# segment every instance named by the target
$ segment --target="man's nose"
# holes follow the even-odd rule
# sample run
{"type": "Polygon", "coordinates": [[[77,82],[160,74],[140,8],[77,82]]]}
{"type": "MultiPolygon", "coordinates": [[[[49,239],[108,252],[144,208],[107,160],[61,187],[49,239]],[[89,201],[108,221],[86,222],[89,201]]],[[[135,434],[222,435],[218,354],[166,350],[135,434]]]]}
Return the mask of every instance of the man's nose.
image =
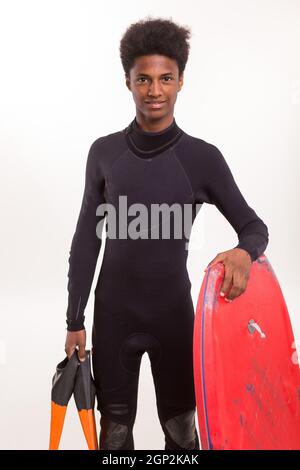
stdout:
{"type": "Polygon", "coordinates": [[[153,80],[149,87],[148,93],[150,96],[154,96],[156,97],[161,95],[161,85],[159,81],[157,81],[153,80]]]}

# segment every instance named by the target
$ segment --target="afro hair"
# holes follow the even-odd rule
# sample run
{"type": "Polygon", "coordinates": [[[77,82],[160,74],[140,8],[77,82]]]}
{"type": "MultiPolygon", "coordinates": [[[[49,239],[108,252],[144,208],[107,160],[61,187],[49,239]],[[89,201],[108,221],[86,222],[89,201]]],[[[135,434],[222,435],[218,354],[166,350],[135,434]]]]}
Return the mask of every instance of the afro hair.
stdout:
{"type": "Polygon", "coordinates": [[[125,74],[129,77],[130,70],[134,65],[135,58],[139,56],[154,54],[164,55],[177,61],[180,76],[184,70],[188,59],[190,46],[187,40],[191,37],[191,32],[190,28],[181,26],[175,23],[170,19],[154,18],[147,16],[146,18],[130,25],[125,32],[120,42],[120,57],[125,74]]]}

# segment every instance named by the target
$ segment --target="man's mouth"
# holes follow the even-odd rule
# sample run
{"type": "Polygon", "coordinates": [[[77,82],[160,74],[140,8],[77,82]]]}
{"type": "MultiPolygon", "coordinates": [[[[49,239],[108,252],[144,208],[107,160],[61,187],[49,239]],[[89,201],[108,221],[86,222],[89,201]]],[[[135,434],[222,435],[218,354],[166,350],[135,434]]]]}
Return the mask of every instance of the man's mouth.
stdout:
{"type": "Polygon", "coordinates": [[[149,107],[154,109],[158,109],[162,107],[166,101],[154,101],[150,102],[146,102],[146,103],[149,107]]]}

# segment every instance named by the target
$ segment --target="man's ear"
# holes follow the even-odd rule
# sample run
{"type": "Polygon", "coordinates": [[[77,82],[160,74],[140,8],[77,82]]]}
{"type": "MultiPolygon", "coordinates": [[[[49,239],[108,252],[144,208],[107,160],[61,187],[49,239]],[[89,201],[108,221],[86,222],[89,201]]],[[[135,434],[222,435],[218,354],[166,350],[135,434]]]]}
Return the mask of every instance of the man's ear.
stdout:
{"type": "Polygon", "coordinates": [[[125,76],[125,80],[127,88],[131,91],[130,80],[130,79],[126,73],[125,76]]]}
{"type": "Polygon", "coordinates": [[[184,74],[182,71],[182,73],[179,77],[179,79],[178,92],[180,91],[183,85],[184,79],[184,74]]]}

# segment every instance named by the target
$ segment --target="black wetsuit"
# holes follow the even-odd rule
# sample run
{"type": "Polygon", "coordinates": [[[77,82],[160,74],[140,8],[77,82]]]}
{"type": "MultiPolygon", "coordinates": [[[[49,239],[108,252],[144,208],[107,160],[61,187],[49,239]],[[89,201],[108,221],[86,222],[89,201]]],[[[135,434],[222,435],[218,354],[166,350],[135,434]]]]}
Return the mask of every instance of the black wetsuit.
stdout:
{"type": "MultiPolygon", "coordinates": [[[[134,447],[132,433],[136,412],[139,370],[141,358],[145,351],[149,355],[156,393],[158,414],[165,437],[167,449],[199,448],[194,422],[195,402],[193,371],[193,335],[194,311],[190,290],[191,285],[186,266],[188,251],[186,247],[187,237],[151,239],[151,224],[148,238],[126,239],[107,237],[103,260],[95,291],[93,334],[93,369],[97,390],[98,408],[101,413],[100,449],[128,449],[134,447]]],[[[174,120],[169,127],[160,132],[148,132],[141,129],[135,118],[126,129],[98,138],[91,146],[87,161],[85,187],[82,204],[70,251],[69,268],[67,324],[70,332],[84,328],[84,311],[89,295],[102,240],[96,234],[96,226],[101,218],[95,214],[99,204],[107,202],[114,205],[118,213],[119,196],[126,195],[128,208],[133,203],[142,203],[150,209],[151,204],[190,204],[193,208],[193,221],[197,213],[196,204],[206,203],[215,204],[237,233],[239,242],[236,246],[247,250],[253,261],[264,252],[268,242],[268,228],[244,199],[221,152],[214,145],[185,133],[174,120]]]]}

